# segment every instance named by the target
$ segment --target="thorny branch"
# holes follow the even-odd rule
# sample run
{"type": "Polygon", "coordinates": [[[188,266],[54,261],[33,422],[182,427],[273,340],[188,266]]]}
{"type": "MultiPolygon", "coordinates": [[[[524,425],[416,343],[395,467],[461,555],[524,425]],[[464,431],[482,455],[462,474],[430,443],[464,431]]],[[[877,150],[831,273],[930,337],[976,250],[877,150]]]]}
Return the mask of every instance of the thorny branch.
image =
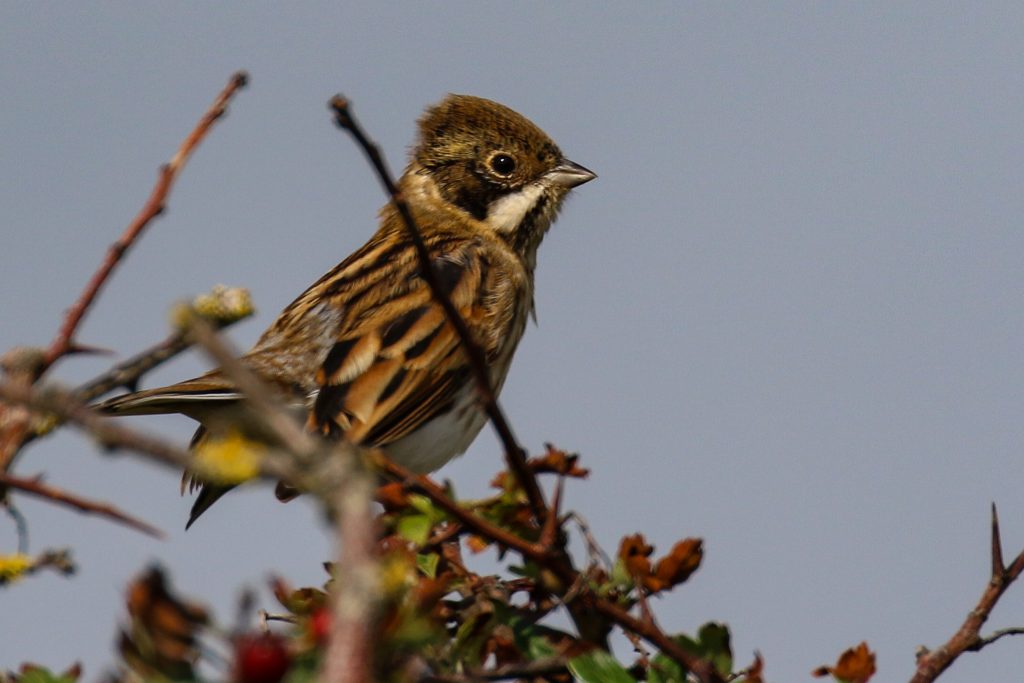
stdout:
{"type": "Polygon", "coordinates": [[[481,402],[504,447],[509,465],[525,491],[538,524],[542,523],[548,512],[541,489],[527,468],[525,449],[517,442],[511,427],[498,402],[491,383],[486,357],[460,314],[442,288],[434,271],[429,253],[407,203],[392,177],[376,143],[369,139],[351,111],[348,99],[337,94],[328,104],[334,112],[337,125],[350,133],[366,155],[403,220],[417,252],[421,273],[436,300],[444,310],[449,322],[455,330],[470,361],[477,382],[481,402]]]}
{"type": "MultiPolygon", "coordinates": [[[[77,329],[102,288],[126,253],[153,219],[165,210],[166,202],[175,180],[196,148],[217,120],[224,115],[228,103],[237,92],[247,84],[248,74],[240,71],[233,76],[195,127],[182,143],[169,162],[162,167],[156,183],[146,203],[121,236],[108,249],[106,256],[66,315],[62,324],[49,347],[37,355],[30,366],[26,364],[15,372],[6,372],[8,381],[29,385],[34,383],[60,358],[71,353],[88,349],[75,343],[74,338],[77,329]]],[[[0,471],[7,471],[17,453],[32,435],[28,423],[28,415],[0,404],[0,471]]]]}
{"type": "Polygon", "coordinates": [[[73,338],[78,326],[99,292],[123,257],[152,219],[163,212],[174,182],[195,149],[204,138],[215,122],[225,114],[227,105],[237,91],[248,83],[248,74],[240,71],[235,74],[181,145],[170,161],[161,168],[159,177],[145,205],[119,238],[109,248],[105,259],[86,285],[78,299],[67,313],[63,324],[46,352],[40,374],[56,361],[74,348],[73,338]]]}
{"type": "Polygon", "coordinates": [[[957,631],[946,643],[934,650],[924,650],[918,655],[916,672],[910,683],[928,683],[933,681],[966,651],[978,651],[1004,636],[1024,633],[1024,629],[1016,628],[998,631],[987,637],[981,636],[981,629],[1006,589],[1017,580],[1024,569],[1024,551],[1018,554],[1008,566],[1004,564],[997,511],[993,503],[991,517],[991,553],[992,563],[990,579],[978,602],[957,631]]]}

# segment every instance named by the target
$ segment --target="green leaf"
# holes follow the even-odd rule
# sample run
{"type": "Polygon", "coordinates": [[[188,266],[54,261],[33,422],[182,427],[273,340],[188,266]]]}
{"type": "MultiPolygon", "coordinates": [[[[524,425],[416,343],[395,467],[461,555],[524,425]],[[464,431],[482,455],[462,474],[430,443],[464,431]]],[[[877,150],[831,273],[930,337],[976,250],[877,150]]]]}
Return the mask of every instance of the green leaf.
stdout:
{"type": "Polygon", "coordinates": [[[409,501],[410,507],[427,516],[433,518],[440,518],[444,515],[437,509],[429,498],[421,494],[409,494],[409,501]]]}
{"type": "Polygon", "coordinates": [[[404,517],[398,522],[397,529],[398,534],[403,538],[418,545],[424,544],[428,539],[432,525],[431,519],[426,515],[421,514],[404,517]]]}
{"type": "Polygon", "coordinates": [[[627,671],[611,654],[602,650],[596,650],[589,653],[575,657],[568,662],[568,667],[570,671],[576,678],[585,683],[636,683],[635,679],[627,671]]]}
{"type": "Polygon", "coordinates": [[[436,578],[436,572],[440,558],[439,554],[435,553],[429,553],[425,554],[419,553],[416,556],[416,563],[419,570],[426,576],[431,579],[436,578]]]}
{"type": "Polygon", "coordinates": [[[527,647],[527,653],[531,661],[539,660],[555,656],[558,652],[545,635],[532,635],[528,638],[527,647]]]}
{"type": "Polygon", "coordinates": [[[718,672],[726,676],[731,673],[733,662],[731,650],[730,635],[728,628],[723,624],[709,622],[700,628],[698,635],[705,657],[710,659],[718,672]]]}
{"type": "Polygon", "coordinates": [[[32,667],[19,676],[19,683],[74,683],[75,679],[68,676],[55,674],[45,668],[39,667],[32,667]]]}
{"type": "Polygon", "coordinates": [[[627,570],[624,562],[620,559],[614,563],[611,575],[611,582],[625,591],[630,590],[634,585],[634,580],[627,570]]]}
{"type": "Polygon", "coordinates": [[[289,668],[284,679],[284,683],[314,683],[318,680],[318,676],[320,668],[320,658],[318,654],[314,653],[308,653],[296,659],[289,668]]]}
{"type": "Polygon", "coordinates": [[[651,661],[651,665],[648,671],[648,679],[649,683],[686,683],[685,674],[684,670],[680,665],[670,658],[660,653],[651,661]]]}
{"type": "Polygon", "coordinates": [[[716,670],[725,677],[731,674],[733,662],[728,628],[723,624],[709,622],[701,627],[696,640],[684,635],[677,636],[673,639],[682,647],[693,654],[710,661],[716,670]]]}

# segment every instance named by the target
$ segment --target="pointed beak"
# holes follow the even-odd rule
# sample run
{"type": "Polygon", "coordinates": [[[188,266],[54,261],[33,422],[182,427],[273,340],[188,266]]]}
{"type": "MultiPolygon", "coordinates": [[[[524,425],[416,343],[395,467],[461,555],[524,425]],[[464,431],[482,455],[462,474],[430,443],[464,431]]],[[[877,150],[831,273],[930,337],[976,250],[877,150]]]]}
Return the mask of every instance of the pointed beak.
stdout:
{"type": "Polygon", "coordinates": [[[552,183],[568,188],[572,188],[585,183],[597,177],[595,173],[578,164],[567,159],[563,159],[558,166],[553,169],[546,174],[552,183]]]}

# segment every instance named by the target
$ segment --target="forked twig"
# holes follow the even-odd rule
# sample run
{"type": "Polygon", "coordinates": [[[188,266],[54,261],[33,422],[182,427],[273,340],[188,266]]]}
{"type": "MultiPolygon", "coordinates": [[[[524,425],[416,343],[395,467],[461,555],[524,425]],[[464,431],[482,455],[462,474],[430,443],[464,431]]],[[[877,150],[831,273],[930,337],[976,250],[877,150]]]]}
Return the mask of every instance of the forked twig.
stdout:
{"type": "Polygon", "coordinates": [[[1024,633],[1024,629],[1018,628],[1002,629],[987,637],[981,636],[981,629],[1003,594],[1024,570],[1024,551],[1017,555],[1008,567],[1004,563],[997,511],[993,503],[991,517],[991,575],[987,585],[974,609],[969,613],[960,627],[946,643],[933,650],[924,650],[918,655],[916,671],[910,683],[929,683],[933,681],[966,651],[977,651],[1007,635],[1016,635],[1024,633]]]}

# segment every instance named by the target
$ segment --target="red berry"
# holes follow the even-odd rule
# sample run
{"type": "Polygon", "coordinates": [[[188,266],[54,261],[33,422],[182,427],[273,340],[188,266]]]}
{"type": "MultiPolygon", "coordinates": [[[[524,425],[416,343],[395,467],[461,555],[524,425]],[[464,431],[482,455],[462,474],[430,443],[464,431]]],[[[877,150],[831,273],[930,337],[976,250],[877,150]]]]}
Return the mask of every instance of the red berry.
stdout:
{"type": "Polygon", "coordinates": [[[331,617],[330,610],[325,607],[320,607],[313,612],[310,618],[309,629],[314,641],[318,645],[324,645],[329,641],[331,629],[331,617]]]}
{"type": "Polygon", "coordinates": [[[235,656],[234,679],[235,683],[277,683],[282,680],[290,665],[291,659],[286,647],[284,639],[280,636],[272,633],[251,633],[238,637],[235,642],[235,656]]]}

